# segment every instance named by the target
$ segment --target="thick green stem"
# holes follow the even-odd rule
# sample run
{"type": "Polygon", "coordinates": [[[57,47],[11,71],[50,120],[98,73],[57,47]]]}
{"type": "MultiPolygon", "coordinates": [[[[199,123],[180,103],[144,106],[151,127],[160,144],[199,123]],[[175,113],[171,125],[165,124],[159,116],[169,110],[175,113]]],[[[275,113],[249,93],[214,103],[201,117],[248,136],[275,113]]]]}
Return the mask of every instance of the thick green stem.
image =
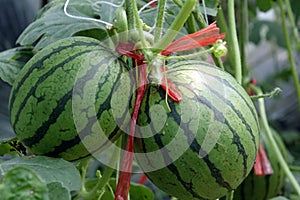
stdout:
{"type": "Polygon", "coordinates": [[[158,7],[158,11],[156,20],[156,24],[154,34],[154,43],[158,41],[160,39],[162,31],[163,26],[163,22],[165,10],[166,0],[160,0],[159,3],[158,7]]]}
{"type": "MultiPolygon", "coordinates": [[[[218,10],[217,18],[217,22],[219,29],[220,27],[220,32],[224,32],[227,33],[229,32],[227,24],[225,18],[224,13],[222,8],[220,7],[218,10]]],[[[227,43],[228,44],[232,44],[232,38],[230,34],[226,34],[225,40],[227,43]]],[[[233,63],[234,58],[233,54],[229,53],[228,58],[229,61],[232,66],[233,66],[234,61],[233,63]]],[[[228,45],[228,52],[232,52],[233,47],[230,45],[228,45]]]]}
{"type": "Polygon", "coordinates": [[[196,9],[193,13],[194,18],[199,28],[202,29],[206,27],[207,25],[207,24],[202,14],[199,9],[196,9]]]}
{"type": "Polygon", "coordinates": [[[293,171],[300,172],[300,167],[298,166],[289,166],[290,170],[293,171]]]}
{"type": "Polygon", "coordinates": [[[195,24],[194,16],[192,15],[190,15],[187,20],[187,24],[188,32],[191,33],[195,33],[197,30],[195,24]]]}
{"type": "Polygon", "coordinates": [[[193,10],[194,7],[196,3],[196,0],[186,0],[179,13],[176,17],[175,19],[166,33],[159,42],[155,43],[153,49],[159,51],[159,52],[165,49],[174,39],[180,30],[183,26],[189,16],[193,10]]]}
{"type": "MultiPolygon", "coordinates": [[[[201,12],[200,11],[199,4],[198,2],[196,9],[194,9],[194,11],[192,13],[194,17],[194,19],[196,22],[199,28],[202,29],[206,27],[207,25],[207,23],[206,23],[204,18],[201,12]]],[[[181,8],[183,3],[182,2],[181,0],[173,0],[173,1],[177,6],[181,8]]]]}
{"type": "Polygon", "coordinates": [[[143,26],[139,16],[137,5],[135,0],[131,0],[131,4],[133,12],[134,18],[135,16],[136,27],[138,30],[139,35],[142,47],[142,49],[146,48],[147,46],[145,38],[143,31],[143,26]]]}
{"type": "Polygon", "coordinates": [[[132,1],[130,0],[126,0],[125,3],[126,7],[126,11],[128,24],[128,28],[129,30],[133,30],[135,26],[134,20],[134,16],[132,8],[132,1]]]}
{"type": "Polygon", "coordinates": [[[83,196],[89,193],[86,191],[85,184],[87,168],[89,163],[89,160],[91,159],[87,158],[89,159],[84,159],[80,161],[78,168],[79,172],[80,170],[82,184],[81,187],[80,192],[76,197],[75,195],[74,200],[78,200],[79,199],[83,196]]]}
{"type": "Polygon", "coordinates": [[[215,63],[216,63],[217,66],[223,70],[225,70],[222,59],[220,57],[216,57],[214,56],[213,58],[215,63]]]}
{"type": "Polygon", "coordinates": [[[246,44],[248,40],[248,1],[246,0],[241,0],[241,6],[240,16],[241,20],[240,31],[240,47],[241,57],[242,73],[245,77],[248,72],[247,66],[246,49],[246,44]]]}
{"type": "Polygon", "coordinates": [[[234,194],[234,190],[230,191],[229,191],[226,196],[226,200],[233,200],[234,194]]]}
{"type": "Polygon", "coordinates": [[[278,2],[280,10],[282,25],[283,30],[286,44],[288,53],[288,59],[291,66],[291,71],[294,83],[294,86],[297,94],[299,109],[300,107],[300,87],[298,75],[295,62],[293,57],[293,53],[291,45],[289,38],[288,28],[287,27],[285,15],[283,4],[282,0],[278,0],[278,2]]]}
{"type": "MultiPolygon", "coordinates": [[[[112,175],[112,174],[115,170],[114,168],[108,167],[107,167],[103,175],[97,184],[97,186],[93,189],[99,189],[97,190],[104,188],[104,187],[109,181],[112,175]]],[[[120,158],[120,154],[121,138],[116,141],[116,147],[115,147],[113,152],[111,158],[109,165],[109,166],[113,166],[116,167],[119,159],[120,158]]]]}
{"type": "MultiPolygon", "coordinates": [[[[115,170],[116,169],[107,166],[107,167],[104,171],[103,176],[100,178],[99,179],[97,183],[91,191],[86,191],[85,187],[84,186],[85,179],[82,177],[83,181],[83,187],[79,195],[85,199],[91,199],[100,194],[103,189],[107,184],[111,178],[112,175],[115,170]]],[[[116,146],[113,150],[113,152],[110,161],[108,165],[116,167],[117,164],[120,157],[121,139],[118,139],[116,142],[116,146]]],[[[87,169],[87,165],[88,164],[84,165],[84,169],[82,175],[83,176],[85,177],[86,167],[87,169]]]]}
{"type": "MultiPolygon", "coordinates": [[[[258,98],[260,117],[261,115],[262,124],[264,128],[266,131],[266,136],[270,143],[272,148],[276,155],[278,159],[280,164],[284,171],[287,177],[288,178],[295,189],[298,195],[300,195],[300,187],[296,179],[290,170],[283,156],[280,151],[278,146],[274,138],[273,137],[271,130],[269,126],[266,114],[265,106],[263,97],[262,99],[261,97],[259,100],[258,98]]],[[[257,87],[255,92],[259,95],[261,95],[263,94],[261,90],[259,89],[257,87]]]]}
{"type": "Polygon", "coordinates": [[[300,50],[300,40],[298,32],[298,29],[295,22],[293,13],[291,7],[290,2],[289,0],[285,0],[286,8],[288,16],[292,30],[292,32],[293,38],[296,44],[297,49],[300,50]]]}
{"type": "Polygon", "coordinates": [[[236,29],[235,11],[234,6],[234,0],[228,0],[228,13],[229,27],[229,31],[232,38],[232,43],[229,44],[232,45],[233,52],[231,52],[234,56],[235,77],[238,83],[242,84],[242,73],[241,58],[240,53],[239,46],[236,29]]]}

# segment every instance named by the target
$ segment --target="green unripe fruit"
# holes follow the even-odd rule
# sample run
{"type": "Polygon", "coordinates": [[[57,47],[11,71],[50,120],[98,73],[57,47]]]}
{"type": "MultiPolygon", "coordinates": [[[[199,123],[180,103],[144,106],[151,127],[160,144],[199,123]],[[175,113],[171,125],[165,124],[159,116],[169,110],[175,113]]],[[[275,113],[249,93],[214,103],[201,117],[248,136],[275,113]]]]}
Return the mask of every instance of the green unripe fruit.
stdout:
{"type": "MultiPolygon", "coordinates": [[[[273,170],[273,174],[263,176],[259,176],[255,175],[253,169],[248,176],[236,190],[234,193],[234,200],[264,200],[269,199],[278,195],[283,187],[285,175],[284,171],[280,164],[278,159],[270,143],[267,139],[264,132],[261,134],[263,146],[267,155],[273,170]]],[[[272,130],[273,136],[279,147],[281,152],[286,159],[287,155],[285,146],[278,133],[272,130]]]]}
{"type": "Polygon", "coordinates": [[[171,112],[167,110],[165,102],[165,92],[158,87],[154,86],[148,87],[141,106],[141,110],[138,120],[139,129],[137,135],[135,148],[137,161],[149,179],[158,187],[167,193],[182,200],[203,199],[216,199],[224,196],[227,192],[237,188],[253,167],[259,144],[259,128],[256,110],[249,96],[231,75],[209,64],[194,60],[186,60],[169,64],[166,77],[172,81],[183,97],[182,102],[174,102],[168,98],[168,102],[171,112]]]}
{"type": "Polygon", "coordinates": [[[121,61],[105,47],[100,45],[99,41],[90,38],[78,37],[74,37],[61,40],[45,48],[36,54],[23,68],[13,86],[10,98],[10,121],[17,136],[32,153],[58,157],[58,156],[70,161],[76,160],[87,157],[92,153],[99,151],[105,148],[109,140],[113,141],[122,133],[115,122],[112,114],[110,100],[116,83],[122,73],[127,70],[121,61]]]}

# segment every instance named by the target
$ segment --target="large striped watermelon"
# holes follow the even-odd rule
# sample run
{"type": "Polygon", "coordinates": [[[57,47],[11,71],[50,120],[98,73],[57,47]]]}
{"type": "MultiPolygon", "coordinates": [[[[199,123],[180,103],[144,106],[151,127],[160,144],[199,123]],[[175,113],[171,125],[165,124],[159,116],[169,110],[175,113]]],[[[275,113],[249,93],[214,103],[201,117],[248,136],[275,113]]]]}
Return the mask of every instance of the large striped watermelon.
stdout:
{"type": "MultiPolygon", "coordinates": [[[[108,50],[108,47],[101,46],[99,41],[89,38],[79,37],[75,37],[58,41],[40,51],[25,65],[13,86],[10,98],[10,121],[17,136],[32,153],[53,156],[59,156],[71,161],[83,158],[88,156],[92,153],[102,150],[108,144],[110,140],[115,140],[119,136],[121,132],[113,117],[110,101],[117,81],[123,72],[127,71],[125,65],[112,53],[108,50]]],[[[124,95],[129,92],[130,86],[122,90],[124,95]]]]}
{"type": "MultiPolygon", "coordinates": [[[[266,138],[265,134],[263,132],[261,135],[263,145],[273,170],[273,174],[263,176],[259,176],[255,175],[254,170],[253,170],[236,190],[234,193],[234,200],[265,200],[274,197],[279,194],[283,186],[285,175],[284,171],[280,164],[277,156],[272,148],[271,144],[266,138]]],[[[276,131],[272,130],[273,135],[285,159],[287,155],[286,149],[279,135],[276,131]]]]}
{"type": "Polygon", "coordinates": [[[165,100],[165,92],[158,87],[154,86],[148,87],[145,97],[141,105],[141,110],[138,120],[137,138],[135,148],[137,161],[150,180],[162,190],[182,200],[203,199],[214,199],[224,196],[227,192],[237,188],[251,170],[256,156],[259,142],[259,128],[256,110],[249,96],[231,75],[209,64],[194,60],[186,60],[169,64],[166,75],[176,86],[182,95],[183,101],[179,103],[168,100],[171,111],[167,111],[165,100]]]}

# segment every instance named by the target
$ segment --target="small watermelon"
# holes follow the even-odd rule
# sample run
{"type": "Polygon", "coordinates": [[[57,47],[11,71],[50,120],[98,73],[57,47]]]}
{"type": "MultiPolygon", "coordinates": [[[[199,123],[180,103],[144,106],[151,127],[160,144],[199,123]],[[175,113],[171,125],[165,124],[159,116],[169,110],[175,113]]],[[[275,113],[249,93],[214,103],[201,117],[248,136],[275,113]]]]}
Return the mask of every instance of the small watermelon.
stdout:
{"type": "Polygon", "coordinates": [[[236,189],[247,176],[253,167],[259,143],[259,125],[256,110],[249,96],[231,75],[214,66],[204,62],[195,60],[185,60],[167,64],[168,69],[164,75],[176,86],[183,98],[182,102],[174,102],[168,98],[169,111],[166,107],[166,92],[156,85],[149,86],[142,103],[138,121],[135,144],[136,159],[148,178],[158,187],[165,192],[182,200],[203,199],[216,199],[225,195],[229,191],[236,189]]]}
{"type": "MultiPolygon", "coordinates": [[[[72,161],[87,157],[91,154],[102,150],[122,133],[115,121],[111,108],[111,98],[114,92],[122,83],[118,81],[122,73],[127,71],[127,67],[116,55],[111,52],[107,46],[102,46],[99,41],[91,38],[83,37],[74,37],[58,41],[38,52],[23,68],[13,86],[10,97],[9,107],[11,124],[17,136],[24,145],[34,154],[61,157],[67,160],[72,161]]],[[[129,94],[130,87],[126,87],[123,91],[123,95],[129,94]]]]}

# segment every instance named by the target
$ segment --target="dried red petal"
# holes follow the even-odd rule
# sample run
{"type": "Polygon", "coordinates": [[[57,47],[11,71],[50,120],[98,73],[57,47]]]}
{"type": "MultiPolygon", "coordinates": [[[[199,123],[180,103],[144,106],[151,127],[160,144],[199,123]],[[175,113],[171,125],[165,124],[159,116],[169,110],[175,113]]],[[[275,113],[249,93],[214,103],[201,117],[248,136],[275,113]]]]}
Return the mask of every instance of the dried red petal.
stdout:
{"type": "Polygon", "coordinates": [[[182,96],[180,92],[178,91],[174,83],[169,79],[166,80],[163,76],[163,79],[161,85],[162,89],[164,89],[167,93],[170,98],[174,101],[177,102],[181,102],[182,100],[182,96]]]}
{"type": "Polygon", "coordinates": [[[259,146],[259,147],[254,166],[254,172],[257,176],[261,176],[268,175],[273,173],[273,170],[271,165],[266,154],[262,145],[261,143],[259,146]]]}
{"type": "Polygon", "coordinates": [[[144,185],[147,180],[147,176],[144,174],[142,174],[138,181],[139,184],[144,185]]]}
{"type": "Polygon", "coordinates": [[[168,45],[166,49],[161,52],[162,55],[167,55],[173,53],[173,52],[184,51],[193,49],[210,45],[214,44],[218,39],[224,39],[225,37],[225,33],[219,34],[219,29],[216,25],[216,21],[205,28],[200,30],[196,32],[182,37],[168,45]]]}
{"type": "Polygon", "coordinates": [[[118,43],[115,49],[117,53],[122,54],[120,55],[124,55],[131,58],[135,59],[139,61],[143,61],[144,59],[143,55],[140,54],[136,54],[134,51],[134,44],[128,42],[126,43],[118,43]]]}
{"type": "Polygon", "coordinates": [[[137,90],[137,95],[135,104],[131,120],[130,130],[130,134],[126,145],[126,149],[122,163],[120,175],[118,181],[117,187],[116,189],[115,200],[127,200],[129,192],[130,186],[130,181],[132,170],[132,165],[134,153],[133,154],[134,148],[134,137],[136,125],[136,123],[141,103],[143,99],[145,91],[146,91],[147,77],[146,78],[147,73],[146,72],[147,64],[142,64],[144,65],[139,66],[139,73],[140,77],[139,82],[139,86],[137,90]]]}

